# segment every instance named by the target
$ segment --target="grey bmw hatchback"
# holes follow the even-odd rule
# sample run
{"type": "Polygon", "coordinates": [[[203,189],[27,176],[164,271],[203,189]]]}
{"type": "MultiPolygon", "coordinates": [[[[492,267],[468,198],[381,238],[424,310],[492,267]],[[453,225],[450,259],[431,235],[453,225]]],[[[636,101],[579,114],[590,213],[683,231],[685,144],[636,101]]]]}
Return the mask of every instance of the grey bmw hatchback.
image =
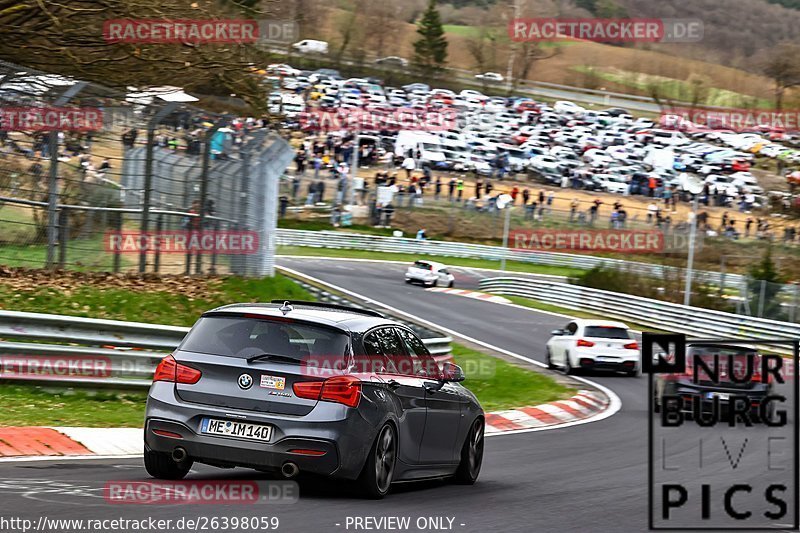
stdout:
{"type": "Polygon", "coordinates": [[[458,483],[471,484],[477,480],[482,464],[484,441],[484,412],[474,395],[459,383],[465,379],[462,369],[451,363],[437,364],[417,335],[410,329],[373,311],[311,302],[278,302],[267,304],[233,304],[204,313],[177,349],[159,363],[148,395],[145,425],[144,461],[147,472],[158,479],[182,479],[195,462],[221,467],[244,467],[279,473],[288,479],[304,472],[357,481],[369,497],[381,498],[388,493],[393,482],[452,476],[458,483]]]}

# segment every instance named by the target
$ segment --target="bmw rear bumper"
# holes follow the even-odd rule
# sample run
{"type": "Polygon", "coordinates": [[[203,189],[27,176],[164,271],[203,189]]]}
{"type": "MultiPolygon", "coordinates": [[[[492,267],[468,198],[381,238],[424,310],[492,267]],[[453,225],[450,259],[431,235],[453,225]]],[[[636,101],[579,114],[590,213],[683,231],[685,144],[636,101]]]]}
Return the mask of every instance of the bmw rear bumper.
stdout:
{"type": "Polygon", "coordinates": [[[600,370],[626,372],[637,370],[639,363],[638,357],[634,358],[628,358],[618,357],[605,359],[601,359],[580,355],[577,356],[579,368],[586,370],[600,370]]]}
{"type": "Polygon", "coordinates": [[[362,417],[358,410],[321,401],[307,416],[297,416],[252,412],[184,402],[175,395],[173,385],[166,383],[154,383],[148,399],[145,426],[145,445],[152,451],[170,453],[177,447],[183,447],[193,461],[218,466],[238,466],[264,470],[278,470],[287,461],[295,463],[304,472],[353,480],[358,477],[377,433],[377,428],[362,417]],[[268,425],[273,428],[269,443],[233,437],[204,434],[200,432],[202,418],[210,418],[268,425]],[[309,449],[318,455],[307,455],[309,449]],[[181,438],[164,435],[179,434],[181,438]]]}

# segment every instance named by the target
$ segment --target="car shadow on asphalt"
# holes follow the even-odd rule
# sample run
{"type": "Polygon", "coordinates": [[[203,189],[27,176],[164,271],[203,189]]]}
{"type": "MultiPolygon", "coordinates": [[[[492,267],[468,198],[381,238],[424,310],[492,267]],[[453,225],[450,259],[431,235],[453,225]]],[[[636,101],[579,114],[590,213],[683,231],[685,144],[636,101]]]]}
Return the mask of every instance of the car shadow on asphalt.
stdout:
{"type": "MultiPolygon", "coordinates": [[[[335,479],[309,474],[300,473],[297,477],[290,479],[298,484],[300,491],[300,498],[343,499],[352,499],[361,500],[365,499],[357,482],[335,479]]],[[[274,481],[279,482],[288,480],[278,473],[260,472],[242,468],[241,469],[209,470],[202,466],[200,472],[196,467],[186,479],[186,481],[274,481]]],[[[440,488],[451,484],[448,478],[434,478],[436,479],[394,483],[390,494],[398,494],[418,492],[440,488]]]]}

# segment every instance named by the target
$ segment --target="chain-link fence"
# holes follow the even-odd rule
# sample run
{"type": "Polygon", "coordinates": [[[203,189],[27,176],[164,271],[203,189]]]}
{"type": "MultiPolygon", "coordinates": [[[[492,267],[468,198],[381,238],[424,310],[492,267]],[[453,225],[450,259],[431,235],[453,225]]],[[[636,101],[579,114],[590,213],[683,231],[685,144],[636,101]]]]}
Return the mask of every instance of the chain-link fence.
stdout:
{"type": "Polygon", "coordinates": [[[262,121],[212,114],[190,104],[194,99],[177,88],[119,91],[0,62],[0,264],[12,266],[174,273],[230,272],[245,275],[272,275],[278,179],[292,158],[291,148],[262,121]]]}

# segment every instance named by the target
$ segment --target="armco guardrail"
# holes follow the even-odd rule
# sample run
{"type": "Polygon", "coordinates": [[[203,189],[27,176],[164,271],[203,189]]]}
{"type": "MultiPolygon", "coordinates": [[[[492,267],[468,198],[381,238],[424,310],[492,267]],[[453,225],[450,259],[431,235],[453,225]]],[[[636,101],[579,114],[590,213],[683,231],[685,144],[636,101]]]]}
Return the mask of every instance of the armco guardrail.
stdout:
{"type": "MultiPolygon", "coordinates": [[[[589,269],[602,264],[611,268],[626,269],[631,272],[648,276],[661,277],[666,272],[675,272],[681,276],[684,269],[650,263],[636,262],[577,254],[550,252],[529,252],[493,246],[444,241],[414,239],[329,231],[318,231],[279,229],[277,233],[277,244],[287,246],[363,250],[407,254],[485,259],[499,261],[504,257],[509,260],[542,265],[589,269]]],[[[741,285],[745,279],[741,275],[704,271],[695,271],[696,280],[719,286],[723,281],[728,285],[741,285]]]]}
{"type": "MultiPolygon", "coordinates": [[[[156,366],[161,359],[178,346],[190,328],[152,324],[0,310],[0,356],[0,380],[29,381],[71,386],[87,386],[119,388],[149,387],[156,366]],[[48,344],[40,341],[57,341],[64,344],[48,344]]],[[[450,359],[451,338],[426,328],[410,325],[416,330],[431,353],[439,361],[450,359]]],[[[334,303],[333,295],[319,294],[322,300],[334,303]]],[[[348,304],[339,298],[337,303],[348,304]]]]}
{"type": "Polygon", "coordinates": [[[787,339],[800,337],[800,324],[782,322],[734,314],[666,302],[635,296],[545,280],[509,277],[497,277],[480,280],[480,290],[495,294],[530,298],[574,310],[596,313],[602,316],[634,321],[638,324],[703,338],[787,339]]]}

